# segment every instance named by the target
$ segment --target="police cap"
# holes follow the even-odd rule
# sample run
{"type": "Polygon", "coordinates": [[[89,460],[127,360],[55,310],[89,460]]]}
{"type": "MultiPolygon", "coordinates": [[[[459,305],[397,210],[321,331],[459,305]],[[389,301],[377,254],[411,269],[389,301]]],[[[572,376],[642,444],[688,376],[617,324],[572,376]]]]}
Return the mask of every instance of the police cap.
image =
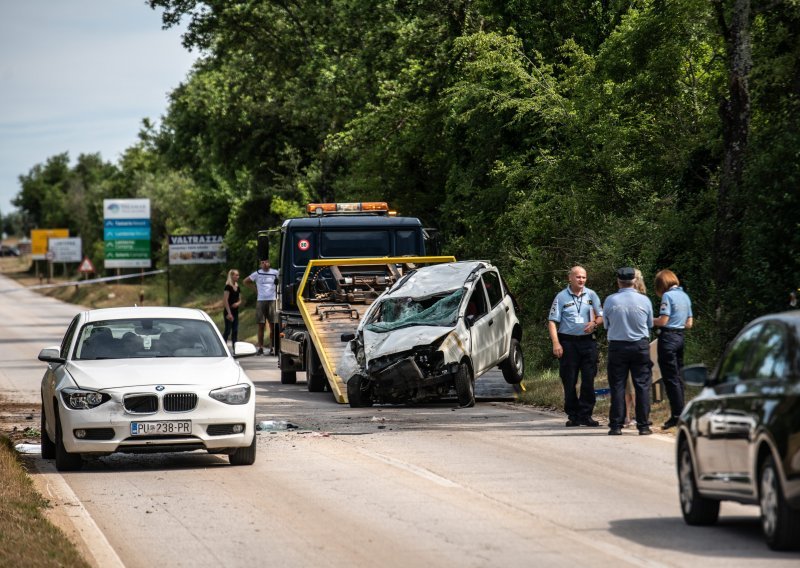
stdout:
{"type": "Polygon", "coordinates": [[[617,269],[616,274],[618,279],[622,281],[633,281],[635,278],[635,269],[631,267],[624,267],[617,269]]]}

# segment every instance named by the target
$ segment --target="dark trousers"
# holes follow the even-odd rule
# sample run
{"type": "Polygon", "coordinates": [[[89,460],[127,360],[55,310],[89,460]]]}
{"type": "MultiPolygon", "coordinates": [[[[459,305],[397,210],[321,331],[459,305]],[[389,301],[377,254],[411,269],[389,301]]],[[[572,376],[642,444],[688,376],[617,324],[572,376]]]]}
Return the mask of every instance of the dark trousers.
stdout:
{"type": "Polygon", "coordinates": [[[559,339],[563,349],[563,353],[560,359],[560,372],[565,398],[565,411],[570,420],[579,420],[587,418],[591,418],[595,403],[594,379],[597,373],[597,365],[598,355],[596,341],[590,337],[573,340],[560,335],[559,339]],[[579,372],[581,380],[579,395],[576,391],[579,372]]]}
{"type": "Polygon", "coordinates": [[[609,415],[609,422],[610,428],[620,428],[624,425],[625,417],[625,385],[629,372],[632,378],[635,396],[635,410],[637,425],[640,429],[649,426],[650,400],[650,391],[652,376],[652,364],[649,353],[649,342],[646,338],[638,341],[609,341],[607,369],[611,400],[609,415]]]}
{"type": "Polygon", "coordinates": [[[239,327],[238,309],[232,309],[231,312],[233,319],[232,321],[228,319],[224,313],[223,314],[225,326],[224,328],[223,337],[226,343],[230,335],[233,344],[237,343],[238,337],[238,325],[239,327]]]}
{"type": "Polygon", "coordinates": [[[670,404],[672,417],[679,417],[684,408],[684,386],[680,376],[680,371],[683,366],[684,342],[684,336],[682,332],[670,332],[662,331],[657,342],[658,362],[662,377],[670,404]]]}

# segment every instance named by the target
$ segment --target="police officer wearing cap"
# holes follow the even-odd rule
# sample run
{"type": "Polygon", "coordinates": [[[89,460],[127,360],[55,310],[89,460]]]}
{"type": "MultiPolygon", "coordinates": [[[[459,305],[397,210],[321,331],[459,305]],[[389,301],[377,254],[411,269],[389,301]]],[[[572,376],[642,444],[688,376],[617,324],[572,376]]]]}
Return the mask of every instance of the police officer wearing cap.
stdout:
{"type": "Polygon", "coordinates": [[[654,326],[660,329],[657,346],[659,367],[670,404],[671,416],[661,427],[667,429],[674,427],[677,423],[684,406],[684,386],[680,377],[680,371],[683,366],[684,342],[684,330],[692,328],[693,318],[691,300],[680,286],[680,282],[673,271],[666,269],[658,272],[655,277],[655,290],[661,301],[658,318],[654,319],[654,326]]]}
{"type": "Polygon", "coordinates": [[[652,376],[652,364],[649,352],[649,333],[653,323],[653,311],[651,303],[647,297],[637,292],[634,287],[635,269],[630,267],[617,269],[617,282],[619,290],[607,298],[603,308],[604,318],[609,343],[607,368],[611,399],[611,405],[609,413],[609,435],[621,435],[625,417],[625,384],[630,371],[634,386],[636,423],[640,435],[652,434],[649,424],[650,403],[649,399],[652,376]]]}
{"type": "Polygon", "coordinates": [[[552,304],[548,320],[548,328],[553,347],[553,353],[559,360],[560,375],[565,395],[565,411],[568,417],[566,427],[586,426],[597,427],[600,423],[592,418],[595,401],[594,379],[597,373],[598,350],[593,333],[602,323],[602,307],[598,294],[585,286],[587,278],[586,270],[580,266],[574,266],[569,272],[568,277],[569,285],[556,296],[552,304]],[[576,393],[579,372],[581,376],[580,395],[576,393]]]}

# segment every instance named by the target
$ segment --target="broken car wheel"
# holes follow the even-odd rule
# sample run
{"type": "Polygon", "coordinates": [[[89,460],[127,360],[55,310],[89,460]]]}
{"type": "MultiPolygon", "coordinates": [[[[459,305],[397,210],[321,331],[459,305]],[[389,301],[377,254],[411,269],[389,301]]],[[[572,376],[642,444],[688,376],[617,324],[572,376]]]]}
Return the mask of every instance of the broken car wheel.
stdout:
{"type": "Polygon", "coordinates": [[[361,375],[356,374],[347,381],[347,391],[349,404],[351,408],[367,407],[372,406],[373,402],[369,392],[364,391],[365,378],[361,375]]]}
{"type": "Polygon", "coordinates": [[[471,407],[475,405],[474,388],[474,381],[469,366],[465,363],[460,363],[455,378],[455,386],[458,400],[460,407],[471,407]]]}
{"type": "Polygon", "coordinates": [[[508,357],[500,364],[500,368],[503,374],[505,381],[509,384],[519,384],[522,380],[524,376],[524,357],[518,340],[512,337],[508,357]]]}

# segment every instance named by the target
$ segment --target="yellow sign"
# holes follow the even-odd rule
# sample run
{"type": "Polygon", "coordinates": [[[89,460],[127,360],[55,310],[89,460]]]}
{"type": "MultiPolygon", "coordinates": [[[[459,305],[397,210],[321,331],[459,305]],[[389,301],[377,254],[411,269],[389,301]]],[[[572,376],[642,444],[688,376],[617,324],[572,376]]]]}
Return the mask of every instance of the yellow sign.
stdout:
{"type": "Polygon", "coordinates": [[[48,251],[48,238],[69,238],[69,229],[33,229],[31,232],[31,251],[32,259],[37,260],[42,260],[46,258],[46,254],[48,251]]]}

